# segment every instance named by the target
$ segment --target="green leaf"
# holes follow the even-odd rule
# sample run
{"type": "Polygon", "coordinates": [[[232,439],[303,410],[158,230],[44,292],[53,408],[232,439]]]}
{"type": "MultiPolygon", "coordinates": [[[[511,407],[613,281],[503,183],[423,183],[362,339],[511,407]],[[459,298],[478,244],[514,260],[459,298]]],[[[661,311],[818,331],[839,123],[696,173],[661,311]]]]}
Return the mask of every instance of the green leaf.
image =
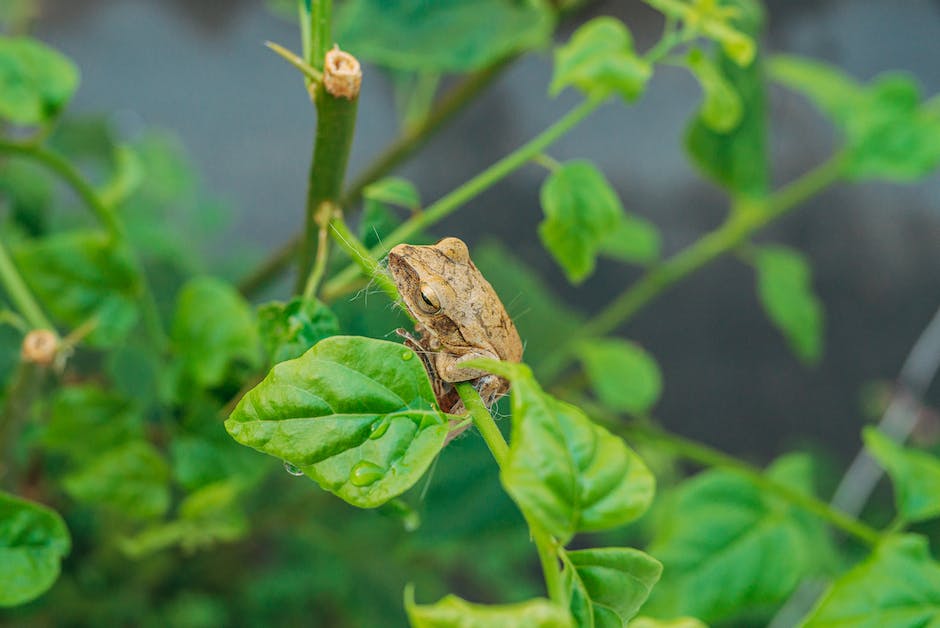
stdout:
{"type": "Polygon", "coordinates": [[[541,188],[541,203],[546,217],[539,226],[539,234],[543,244],[562,267],[568,279],[574,283],[579,283],[589,276],[594,270],[596,256],[613,231],[621,225],[625,215],[620,200],[601,172],[590,162],[578,160],[570,162],[550,174],[541,188]]]}
{"type": "Polygon", "coordinates": [[[638,518],[649,506],[653,496],[655,481],[645,464],[623,441],[592,421],[578,408],[560,401],[543,392],[526,365],[474,359],[466,364],[508,378],[512,383],[512,431],[508,457],[501,470],[501,479],[505,488],[523,512],[539,523],[562,543],[566,543],[575,533],[604,530],[622,525],[638,518]]]}
{"type": "Polygon", "coordinates": [[[863,432],[865,446],[889,475],[893,484],[898,512],[906,521],[915,522],[934,518],[940,515],[940,459],[926,452],[904,448],[873,427],[866,427],[863,432]]]}
{"type": "MultiPolygon", "coordinates": [[[[706,100],[686,132],[685,145],[693,163],[706,175],[734,194],[759,198],[767,193],[769,186],[766,91],[764,81],[763,65],[759,59],[743,67],[724,52],[718,54],[714,62],[704,61],[711,69],[699,68],[700,82],[702,70],[712,74],[713,92],[717,89],[717,99],[714,94],[711,101],[706,87],[706,100]],[[732,126],[726,111],[714,111],[719,102],[730,100],[729,92],[735,94],[741,114],[738,121],[732,126]],[[722,84],[726,87],[715,87],[722,84]]],[[[753,34],[758,33],[762,23],[762,15],[759,7],[748,2],[741,2],[738,8],[741,16],[737,22],[744,31],[753,34]]]]}
{"type": "Polygon", "coordinates": [[[40,236],[48,231],[50,212],[54,200],[53,187],[48,172],[40,165],[29,160],[6,157],[0,171],[0,198],[5,200],[14,224],[23,229],[26,234],[33,237],[40,236]]]}
{"type": "Polygon", "coordinates": [[[756,31],[756,25],[761,19],[760,5],[752,0],[689,0],[644,0],[649,4],[666,15],[683,21],[690,30],[701,34],[719,43],[724,54],[738,65],[744,67],[751,65],[756,53],[756,44],[752,36],[756,31]]]}
{"type": "Polygon", "coordinates": [[[145,441],[132,441],[106,452],[80,470],[65,477],[63,484],[67,493],[78,501],[108,506],[134,518],[143,519],[158,517],[168,510],[170,502],[168,466],[155,448],[145,441]]]}
{"type": "Polygon", "coordinates": [[[139,294],[139,283],[133,264],[108,235],[94,231],[74,231],[24,243],[15,249],[14,258],[27,283],[50,313],[70,327],[76,327],[95,316],[97,325],[84,341],[94,346],[104,347],[119,344],[136,323],[139,294]]]}
{"type": "Polygon", "coordinates": [[[632,35],[625,25],[617,19],[609,17],[597,17],[578,28],[566,44],[558,47],[555,52],[555,68],[549,91],[551,95],[556,95],[569,86],[575,87],[590,97],[602,98],[614,92],[628,101],[634,100],[643,92],[652,72],[651,66],[634,52],[632,35]]]}
{"type": "Polygon", "coordinates": [[[625,262],[645,265],[657,261],[660,256],[660,236],[658,230],[651,222],[634,215],[624,214],[618,224],[602,238],[599,244],[599,251],[602,255],[625,262]]]}
{"type": "Polygon", "coordinates": [[[114,207],[124,201],[140,187],[144,178],[143,164],[137,154],[130,146],[121,145],[114,148],[114,160],[115,168],[111,178],[108,182],[99,192],[99,196],[103,204],[109,207],[114,207]]]}
{"type": "Polygon", "coordinates": [[[233,367],[241,363],[251,367],[259,366],[259,342],[257,324],[252,308],[231,285],[212,277],[198,277],[187,282],[178,295],[171,336],[186,373],[195,383],[204,388],[211,388],[222,384],[231,373],[233,367]]]}
{"type": "Polygon", "coordinates": [[[68,530],[60,515],[47,507],[0,492],[0,584],[0,607],[9,607],[25,603],[37,597],[49,589],[59,576],[61,559],[71,550],[71,542],[68,530]]]}
{"type": "Polygon", "coordinates": [[[88,460],[99,457],[102,452],[128,441],[142,438],[144,434],[139,408],[132,402],[125,398],[103,390],[96,385],[88,385],[62,387],[55,393],[48,422],[42,433],[42,442],[50,450],[60,452],[76,460],[88,460]]]}
{"type": "Polygon", "coordinates": [[[910,76],[897,73],[883,74],[867,86],[862,86],[832,67],[796,57],[782,56],[773,59],[770,68],[775,79],[806,96],[831,117],[846,138],[843,174],[852,180],[875,179],[904,182],[918,179],[934,171],[940,164],[940,112],[922,102],[918,86],[910,76]]]}
{"type": "Polygon", "coordinates": [[[694,49],[689,52],[687,59],[688,68],[695,74],[701,85],[704,93],[704,100],[699,113],[701,122],[711,130],[720,133],[728,133],[737,127],[743,115],[741,99],[716,64],[699,49],[694,49]]]}
{"type": "Polygon", "coordinates": [[[399,177],[386,177],[365,187],[363,191],[363,198],[413,210],[417,209],[421,206],[420,195],[414,184],[407,180],[399,177]]]}
{"type": "Polygon", "coordinates": [[[339,323],[334,313],[320,301],[314,299],[306,300],[301,297],[296,297],[286,303],[276,301],[259,306],[258,311],[259,328],[261,339],[267,353],[271,358],[272,364],[299,357],[319,341],[327,337],[339,334],[339,323]]]}
{"type": "Polygon", "coordinates": [[[892,536],[880,543],[868,559],[836,580],[803,624],[804,628],[831,628],[837,626],[857,628],[915,628],[940,626],[940,565],[931,558],[926,538],[916,535],[892,536]]]}
{"type": "Polygon", "coordinates": [[[170,456],[174,479],[187,490],[196,491],[208,485],[230,480],[236,480],[241,484],[249,486],[257,482],[268,469],[265,465],[259,465],[254,453],[236,443],[223,433],[221,437],[225,440],[210,439],[192,435],[177,436],[170,444],[170,456]]]}
{"type": "Polygon", "coordinates": [[[439,0],[430,4],[422,0],[402,0],[395,2],[380,0],[350,0],[344,4],[337,20],[338,42],[362,60],[397,69],[430,72],[467,72],[481,68],[513,54],[542,46],[548,42],[554,27],[554,14],[543,1],[517,2],[506,0],[439,0]]]}
{"type": "Polygon", "coordinates": [[[236,441],[293,464],[327,490],[360,507],[376,507],[410,488],[423,474],[444,443],[448,428],[446,418],[436,407],[435,398],[421,361],[411,350],[399,344],[367,338],[336,336],[325,339],[299,358],[277,364],[260,384],[246,394],[224,424],[236,441]]]}
{"type": "Polygon", "coordinates": [[[69,59],[34,39],[0,37],[0,118],[21,125],[40,125],[54,118],[70,99],[78,84],[78,71],[69,59]]]}
{"type": "Polygon", "coordinates": [[[708,628],[706,625],[697,619],[689,617],[684,617],[668,620],[664,620],[643,616],[636,618],[629,623],[629,628],[708,628]]]}
{"type": "Polygon", "coordinates": [[[638,550],[627,548],[599,548],[565,552],[563,577],[568,588],[572,612],[579,626],[590,626],[596,628],[622,628],[643,604],[662,573],[662,566],[657,560],[638,550]]]}
{"type": "Polygon", "coordinates": [[[419,605],[414,603],[414,588],[410,584],[405,591],[405,608],[412,628],[490,628],[496,626],[503,628],[573,628],[571,617],[567,611],[546,599],[538,598],[515,604],[492,606],[473,604],[453,595],[449,595],[432,605],[419,605]]]}
{"type": "Polygon", "coordinates": [[[657,363],[647,352],[634,343],[618,339],[607,338],[596,340],[584,341],[578,344],[577,352],[584,364],[591,385],[600,400],[606,405],[616,410],[639,415],[649,410],[659,398],[662,390],[662,377],[657,363]]]}
{"type": "Polygon", "coordinates": [[[766,246],[757,249],[754,259],[755,269],[757,273],[757,289],[759,298],[769,318],[785,337],[793,352],[804,362],[810,364],[817,363],[822,356],[823,342],[824,312],[821,303],[812,290],[810,266],[802,254],[795,250],[779,246],[766,246]]]}
{"type": "MultiPolygon", "coordinates": [[[[831,555],[826,529],[818,519],[762,490],[746,479],[730,471],[712,469],[684,482],[668,496],[648,551],[664,564],[663,578],[656,587],[644,612],[656,617],[693,616],[708,622],[718,622],[745,613],[766,612],[785,600],[803,578],[821,570],[831,555]]],[[[811,493],[811,461],[807,456],[793,455],[778,460],[766,473],[773,479],[805,493],[811,493]]]]}

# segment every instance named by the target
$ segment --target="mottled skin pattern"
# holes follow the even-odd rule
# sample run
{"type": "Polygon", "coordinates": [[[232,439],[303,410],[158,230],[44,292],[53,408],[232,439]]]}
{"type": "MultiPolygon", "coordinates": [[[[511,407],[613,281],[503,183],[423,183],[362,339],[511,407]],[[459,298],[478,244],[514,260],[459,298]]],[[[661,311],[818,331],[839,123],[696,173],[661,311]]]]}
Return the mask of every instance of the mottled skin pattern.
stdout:
{"type": "Polygon", "coordinates": [[[400,244],[392,249],[388,257],[388,266],[406,307],[416,320],[417,339],[403,330],[398,330],[407,344],[423,357],[443,411],[458,413],[464,410],[451,383],[471,380],[489,407],[509,390],[509,382],[484,371],[463,366],[464,362],[478,357],[517,362],[522,358],[523,346],[515,326],[496,293],[470,259],[467,247],[459,238],[449,237],[432,246],[400,244]]]}

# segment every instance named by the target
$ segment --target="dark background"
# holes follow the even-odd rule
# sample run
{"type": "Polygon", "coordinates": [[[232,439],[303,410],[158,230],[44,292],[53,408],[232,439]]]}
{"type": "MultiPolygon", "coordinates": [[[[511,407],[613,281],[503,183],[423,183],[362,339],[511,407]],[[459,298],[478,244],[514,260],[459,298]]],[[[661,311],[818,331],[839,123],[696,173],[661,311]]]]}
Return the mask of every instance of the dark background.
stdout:
{"type": "MultiPolygon", "coordinates": [[[[871,382],[892,381],[909,349],[940,301],[940,186],[936,175],[917,185],[838,185],[758,237],[800,248],[814,262],[815,286],[826,308],[825,357],[815,369],[800,365],[764,316],[754,294],[752,270],[731,257],[712,264],[645,309],[622,333],[640,342],[656,356],[665,374],[665,392],[656,414],[672,429],[759,462],[797,446],[816,441],[846,460],[859,447],[859,429],[865,418],[861,394],[871,382]]],[[[71,112],[110,112],[128,137],[152,125],[178,133],[211,192],[227,201],[232,217],[205,245],[216,271],[236,278],[299,227],[312,142],[313,113],[296,72],[261,45],[268,39],[299,49],[296,26],[274,16],[260,1],[188,2],[181,0],[47,1],[34,33],[72,58],[82,71],[82,83],[71,112]]],[[[549,151],[557,159],[584,157],[596,161],[617,188],[627,208],[651,219],[661,227],[668,255],[719,223],[727,207],[722,194],[698,176],[681,152],[683,128],[699,102],[699,87],[683,70],[659,69],[646,95],[634,106],[608,105],[549,151]]],[[[940,4],[928,1],[845,0],[829,2],[781,1],[770,2],[766,50],[807,55],[835,64],[863,81],[892,68],[914,74],[928,96],[940,90],[940,4]]],[[[549,101],[550,56],[546,51],[518,62],[398,173],[416,182],[425,200],[431,202],[548,126],[578,100],[570,92],[549,101]]],[[[637,275],[623,266],[603,263],[582,288],[571,288],[538,242],[535,228],[541,216],[537,194],[545,171],[535,165],[521,170],[433,229],[436,235],[459,235],[473,247],[494,236],[507,244],[570,304],[588,314],[598,310],[637,275]]],[[[773,160],[775,181],[786,182],[825,159],[834,143],[833,131],[800,96],[773,92],[773,160]]],[[[396,137],[398,125],[389,79],[367,66],[350,169],[353,176],[396,137]]],[[[640,2],[603,2],[593,13],[614,13],[626,20],[642,49],[659,37],[661,18],[640,2]]]]}

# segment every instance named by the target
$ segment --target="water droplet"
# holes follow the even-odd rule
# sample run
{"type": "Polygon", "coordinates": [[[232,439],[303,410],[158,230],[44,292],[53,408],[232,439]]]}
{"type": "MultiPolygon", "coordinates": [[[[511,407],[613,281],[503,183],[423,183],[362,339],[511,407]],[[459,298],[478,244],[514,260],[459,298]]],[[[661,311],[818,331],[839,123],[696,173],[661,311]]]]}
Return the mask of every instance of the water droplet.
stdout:
{"type": "Polygon", "coordinates": [[[364,487],[373,484],[385,475],[385,469],[374,463],[367,461],[361,461],[352,468],[350,475],[350,483],[358,487],[364,487]]]}
{"type": "Polygon", "coordinates": [[[414,354],[414,353],[410,351],[406,351],[402,353],[402,360],[406,361],[411,360],[414,354]]]}
{"type": "Polygon", "coordinates": [[[369,436],[370,440],[375,440],[380,438],[388,431],[390,424],[390,420],[383,419],[376,422],[371,425],[371,432],[369,436]]]}
{"type": "Polygon", "coordinates": [[[295,476],[300,476],[304,475],[304,472],[294,465],[287,461],[283,461],[284,468],[290,475],[295,476]]]}
{"type": "Polygon", "coordinates": [[[412,510],[403,517],[402,521],[403,527],[406,532],[413,532],[420,528],[421,522],[421,518],[417,511],[412,510]]]}

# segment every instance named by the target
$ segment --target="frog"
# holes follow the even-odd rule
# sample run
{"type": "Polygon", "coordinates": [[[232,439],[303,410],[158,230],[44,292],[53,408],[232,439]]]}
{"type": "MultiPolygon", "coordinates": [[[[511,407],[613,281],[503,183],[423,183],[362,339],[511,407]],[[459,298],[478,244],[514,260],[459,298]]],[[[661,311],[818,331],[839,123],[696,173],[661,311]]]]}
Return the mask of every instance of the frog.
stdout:
{"type": "Polygon", "coordinates": [[[396,331],[423,360],[442,411],[454,414],[464,414],[465,410],[454,388],[456,382],[471,381],[488,408],[509,391],[509,381],[485,371],[465,366],[466,361],[478,358],[486,358],[520,363],[523,352],[523,344],[515,325],[495,291],[471,260],[467,245],[459,238],[447,237],[432,245],[399,244],[390,250],[387,260],[388,269],[399,291],[403,305],[415,320],[415,336],[402,329],[396,331]]]}

